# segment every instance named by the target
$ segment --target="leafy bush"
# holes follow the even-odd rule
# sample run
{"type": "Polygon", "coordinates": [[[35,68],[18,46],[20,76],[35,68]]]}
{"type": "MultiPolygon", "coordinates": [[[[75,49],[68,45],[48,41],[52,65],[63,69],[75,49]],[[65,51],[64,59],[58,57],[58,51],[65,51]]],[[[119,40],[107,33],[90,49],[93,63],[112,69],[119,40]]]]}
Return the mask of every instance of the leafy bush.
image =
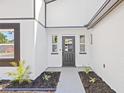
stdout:
{"type": "Polygon", "coordinates": [[[96,82],[96,78],[90,77],[89,83],[90,82],[91,83],[95,83],[96,82]]]}
{"type": "Polygon", "coordinates": [[[18,68],[17,66],[17,71],[15,72],[9,72],[7,73],[8,75],[9,76],[14,79],[13,80],[12,82],[15,83],[15,82],[21,84],[25,82],[30,83],[31,82],[30,77],[31,72],[30,71],[30,67],[29,66],[25,66],[25,62],[24,61],[20,61],[19,64],[18,68]]]}
{"type": "Polygon", "coordinates": [[[48,81],[51,77],[51,76],[44,73],[44,76],[42,77],[44,81],[45,80],[48,81]]]}
{"type": "Polygon", "coordinates": [[[85,67],[84,70],[85,73],[88,74],[90,74],[88,73],[92,71],[92,68],[90,67],[85,67]]]}

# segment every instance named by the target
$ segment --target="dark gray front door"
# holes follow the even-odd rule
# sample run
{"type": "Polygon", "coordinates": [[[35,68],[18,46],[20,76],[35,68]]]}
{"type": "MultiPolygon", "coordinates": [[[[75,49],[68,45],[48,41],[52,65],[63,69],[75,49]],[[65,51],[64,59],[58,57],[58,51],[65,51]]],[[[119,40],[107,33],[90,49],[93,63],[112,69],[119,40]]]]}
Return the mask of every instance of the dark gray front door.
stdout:
{"type": "Polygon", "coordinates": [[[75,66],[75,37],[73,36],[63,36],[62,39],[62,54],[63,66],[75,66]]]}

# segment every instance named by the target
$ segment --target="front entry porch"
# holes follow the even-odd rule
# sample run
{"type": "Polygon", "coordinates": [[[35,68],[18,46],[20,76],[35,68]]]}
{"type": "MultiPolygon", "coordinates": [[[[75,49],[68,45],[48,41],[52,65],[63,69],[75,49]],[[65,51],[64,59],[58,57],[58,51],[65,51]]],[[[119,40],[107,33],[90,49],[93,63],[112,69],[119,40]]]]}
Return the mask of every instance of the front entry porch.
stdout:
{"type": "Polygon", "coordinates": [[[62,67],[60,68],[47,68],[46,71],[51,72],[59,72],[57,71],[61,72],[59,80],[55,93],[116,93],[104,80],[93,71],[91,67],[62,67]]]}

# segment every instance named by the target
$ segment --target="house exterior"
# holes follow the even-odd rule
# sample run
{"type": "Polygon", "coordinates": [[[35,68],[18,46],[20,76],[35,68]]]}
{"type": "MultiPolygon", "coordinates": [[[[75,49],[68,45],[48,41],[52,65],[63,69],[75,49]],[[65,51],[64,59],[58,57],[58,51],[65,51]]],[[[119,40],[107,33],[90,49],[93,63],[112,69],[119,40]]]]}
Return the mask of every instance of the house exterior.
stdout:
{"type": "MultiPolygon", "coordinates": [[[[14,49],[10,48],[7,48],[10,53],[14,51],[14,54],[11,54],[11,56],[7,56],[7,54],[4,54],[5,58],[0,53],[0,78],[5,79],[11,79],[5,74],[9,71],[15,71],[17,68],[12,66],[11,62],[16,61],[18,65],[18,60],[26,60],[26,65],[30,66],[32,74],[31,73],[31,78],[34,79],[49,67],[74,67],[91,66],[95,72],[99,75],[111,86],[119,93],[123,93],[124,91],[123,86],[122,88],[124,82],[123,78],[124,78],[123,72],[124,68],[124,57],[123,53],[124,49],[123,50],[124,45],[123,40],[124,39],[123,35],[123,31],[124,27],[123,26],[124,22],[123,18],[124,14],[124,4],[123,0],[77,0],[52,0],[54,1],[48,0],[13,0],[9,1],[3,0],[0,4],[0,32],[6,33],[10,33],[11,36],[7,36],[9,34],[4,34],[8,37],[9,44],[13,45],[14,49]],[[14,35],[12,40],[12,32],[14,31],[14,35]],[[104,18],[105,14],[107,16],[104,18]],[[13,42],[14,39],[14,46],[13,42]]],[[[8,43],[7,41],[3,43],[3,40],[0,46],[8,43]]]]}

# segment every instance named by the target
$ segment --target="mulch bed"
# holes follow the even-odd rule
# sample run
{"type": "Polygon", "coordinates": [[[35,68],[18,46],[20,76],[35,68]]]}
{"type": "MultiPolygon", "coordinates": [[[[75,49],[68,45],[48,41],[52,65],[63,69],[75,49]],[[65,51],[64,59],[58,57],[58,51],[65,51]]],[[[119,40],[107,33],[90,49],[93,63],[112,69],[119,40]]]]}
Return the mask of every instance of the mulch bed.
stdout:
{"type": "Polygon", "coordinates": [[[31,87],[38,88],[56,88],[57,85],[59,81],[60,73],[61,72],[45,72],[43,73],[39,76],[39,77],[34,80],[32,84],[33,86],[31,87]],[[46,80],[44,80],[45,74],[46,76],[46,80]],[[48,80],[47,81],[47,79],[48,79],[48,80]]]}
{"type": "Polygon", "coordinates": [[[93,72],[89,72],[87,75],[86,73],[82,71],[83,72],[79,72],[80,77],[85,89],[86,93],[116,93],[113,89],[109,88],[111,87],[107,85],[96,73],[92,71],[93,72]],[[94,81],[91,81],[91,77],[92,79],[94,81]]]}
{"type": "MultiPolygon", "coordinates": [[[[4,80],[0,81],[0,87],[2,87],[6,89],[7,88],[52,88],[50,89],[55,88],[56,88],[59,81],[60,73],[61,72],[44,72],[34,80],[33,79],[31,83],[29,83],[25,82],[21,84],[20,84],[17,82],[12,82],[8,80],[4,80]]],[[[6,93],[10,93],[12,92],[8,92],[6,93]]],[[[33,92],[29,92],[27,93],[31,93],[33,92]]],[[[42,93],[46,93],[48,92],[44,92],[42,93]]],[[[28,92],[23,92],[26,93],[28,92]]],[[[23,93],[22,91],[21,93],[23,93]]],[[[39,91],[38,93],[40,93],[39,91]]]]}

